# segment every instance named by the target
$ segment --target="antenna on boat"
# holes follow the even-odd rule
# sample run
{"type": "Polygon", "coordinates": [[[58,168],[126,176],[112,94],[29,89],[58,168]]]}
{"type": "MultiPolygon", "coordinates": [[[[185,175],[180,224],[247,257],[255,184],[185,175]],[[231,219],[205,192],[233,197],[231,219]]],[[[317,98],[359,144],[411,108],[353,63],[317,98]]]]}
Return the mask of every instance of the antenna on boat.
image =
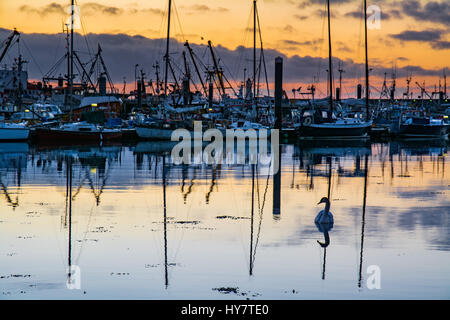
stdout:
{"type": "Polygon", "coordinates": [[[410,98],[410,85],[412,78],[410,74],[406,79],[407,86],[406,93],[405,93],[402,95],[407,97],[406,98],[408,101],[410,98]]]}
{"type": "Polygon", "coordinates": [[[339,98],[336,93],[336,98],[337,100],[341,100],[342,92],[342,74],[345,73],[345,70],[342,69],[342,63],[340,60],[339,65],[339,70],[338,68],[339,76],[339,98]]]}
{"type": "Polygon", "coordinates": [[[447,99],[447,83],[446,70],[445,67],[443,72],[444,84],[444,98],[447,99]]]}
{"type": "Polygon", "coordinates": [[[387,72],[384,73],[384,78],[382,88],[380,94],[380,100],[384,97],[389,98],[389,95],[388,91],[389,91],[387,87],[387,72]]]}

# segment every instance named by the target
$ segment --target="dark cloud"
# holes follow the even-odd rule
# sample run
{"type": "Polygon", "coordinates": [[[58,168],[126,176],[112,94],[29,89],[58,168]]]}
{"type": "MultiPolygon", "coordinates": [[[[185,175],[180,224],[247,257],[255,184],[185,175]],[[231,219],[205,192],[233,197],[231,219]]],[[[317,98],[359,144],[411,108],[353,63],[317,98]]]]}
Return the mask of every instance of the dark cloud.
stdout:
{"type": "Polygon", "coordinates": [[[217,12],[221,13],[230,11],[229,10],[229,9],[222,7],[212,8],[206,5],[202,4],[193,4],[195,5],[187,6],[182,6],[181,8],[185,9],[191,12],[191,13],[195,12],[198,13],[213,12],[217,12]]]}
{"type": "Polygon", "coordinates": [[[420,1],[416,0],[402,0],[399,5],[401,9],[404,14],[413,18],[420,21],[424,21],[443,24],[446,26],[448,26],[450,19],[450,1],[446,0],[441,2],[435,1],[428,1],[424,6],[420,1]]]}
{"type": "Polygon", "coordinates": [[[286,25],[283,29],[284,32],[291,33],[295,31],[295,29],[290,25],[286,25]]]}
{"type": "Polygon", "coordinates": [[[81,6],[82,12],[82,14],[89,15],[91,15],[101,13],[108,15],[117,15],[122,14],[124,10],[116,7],[108,6],[107,6],[93,2],[88,2],[90,3],[86,3],[81,6]]]}
{"type": "Polygon", "coordinates": [[[164,15],[165,13],[164,11],[160,9],[151,8],[147,8],[145,9],[129,9],[135,11],[135,13],[150,13],[156,15],[164,15]]]}
{"type": "Polygon", "coordinates": [[[404,31],[398,34],[394,34],[390,35],[391,38],[406,42],[422,42],[427,43],[434,49],[438,50],[442,50],[449,49],[449,42],[442,39],[446,34],[445,30],[434,29],[436,30],[411,31],[410,30],[404,31]]]}
{"type": "MultiPolygon", "coordinates": [[[[389,10],[389,13],[385,12],[388,10],[381,11],[381,19],[384,20],[389,20],[394,18],[399,19],[397,18],[401,18],[401,13],[399,10],[391,9],[393,10],[389,10]]],[[[363,19],[363,14],[362,10],[353,10],[355,11],[351,11],[344,14],[344,17],[351,18],[359,19],[363,19]]]]}
{"type": "MultiPolygon", "coordinates": [[[[324,0],[299,0],[298,2],[298,8],[303,9],[308,7],[309,6],[317,6],[321,5],[321,6],[325,5],[326,1],[324,0]]],[[[349,3],[354,1],[356,0],[332,0],[330,5],[337,5],[345,3],[349,3]]]]}
{"type": "MultiPolygon", "coordinates": [[[[115,16],[120,15],[126,13],[134,14],[141,13],[148,13],[160,15],[164,14],[164,11],[160,9],[150,8],[139,9],[130,7],[126,9],[116,7],[112,6],[108,6],[94,2],[88,2],[80,5],[81,10],[81,14],[90,16],[97,14],[102,14],[111,16],[115,16]]],[[[18,10],[22,12],[36,14],[46,16],[44,15],[55,14],[66,15],[70,14],[69,5],[61,5],[57,3],[51,3],[47,5],[42,7],[38,7],[26,5],[22,5],[18,10]]],[[[219,8],[216,10],[228,10],[223,8],[219,8]]]]}
{"type": "MultiPolygon", "coordinates": [[[[318,17],[326,17],[328,13],[327,10],[323,9],[317,9],[313,14],[318,17]]],[[[334,18],[338,15],[335,12],[330,10],[330,17],[332,18],[334,18]]]]}
{"type": "Polygon", "coordinates": [[[190,9],[194,11],[201,11],[199,12],[211,11],[211,8],[210,7],[205,5],[196,4],[190,7],[187,7],[190,9]]]}
{"type": "MultiPolygon", "coordinates": [[[[87,53],[86,42],[90,43],[91,51],[95,50],[98,42],[102,46],[104,59],[114,82],[122,83],[124,75],[129,83],[134,80],[134,66],[138,63],[146,72],[149,79],[154,78],[154,71],[152,67],[158,60],[162,66],[162,58],[164,54],[165,39],[150,39],[140,35],[133,36],[122,34],[88,34],[84,39],[77,33],[75,39],[75,49],[80,52],[80,57],[84,62],[92,59],[87,53]]],[[[322,79],[326,78],[325,70],[328,64],[327,58],[307,56],[302,56],[302,47],[320,44],[322,38],[304,41],[284,40],[282,44],[294,46],[298,54],[291,57],[286,56],[278,50],[266,48],[264,51],[269,75],[269,81],[273,81],[274,58],[281,56],[284,60],[284,82],[310,82],[315,75],[321,74],[322,79]]],[[[65,52],[64,34],[22,34],[22,43],[30,50],[23,50],[24,57],[29,61],[28,68],[30,78],[39,79],[43,76],[39,71],[47,72],[65,52]],[[40,67],[35,66],[34,60],[40,67]]],[[[241,81],[244,68],[252,71],[252,63],[253,49],[240,46],[233,50],[217,45],[215,49],[217,55],[227,74],[232,73],[231,80],[241,81]]],[[[347,78],[357,77],[362,71],[364,66],[350,59],[344,60],[332,58],[336,67],[339,61],[346,72],[347,78]]],[[[172,39],[171,44],[171,56],[178,72],[183,68],[182,56],[183,44],[172,39]]],[[[432,70],[412,65],[397,69],[400,75],[407,70],[417,76],[436,76],[440,74],[441,70],[432,70]]],[[[191,44],[192,48],[207,66],[211,62],[206,45],[191,44]]],[[[373,71],[372,75],[381,75],[385,72],[391,73],[391,68],[377,64],[371,59],[373,71]]],[[[0,29],[0,40],[7,38],[12,30],[0,29]]],[[[65,63],[63,62],[57,73],[65,74],[65,63]]],[[[341,43],[343,49],[345,44],[341,43]]]]}
{"type": "Polygon", "coordinates": [[[412,31],[408,30],[402,32],[398,34],[394,34],[390,35],[392,38],[404,41],[413,41],[430,42],[438,40],[440,40],[442,35],[444,31],[442,30],[434,30],[412,31]]]}
{"type": "Polygon", "coordinates": [[[349,53],[354,51],[348,47],[344,42],[339,41],[338,43],[337,41],[337,50],[343,52],[347,52],[349,53]]]}
{"type": "Polygon", "coordinates": [[[38,14],[44,16],[50,14],[65,14],[65,7],[59,4],[55,3],[51,3],[41,8],[38,8],[27,5],[23,5],[19,7],[19,11],[27,13],[33,13],[38,14]]]}
{"type": "Polygon", "coordinates": [[[308,16],[304,15],[301,15],[295,14],[294,17],[295,18],[302,21],[308,19],[308,16]]]}
{"type": "Polygon", "coordinates": [[[307,46],[316,45],[321,43],[325,40],[321,39],[313,39],[315,40],[303,41],[283,40],[281,42],[288,45],[301,46],[307,46]]]}
{"type": "Polygon", "coordinates": [[[437,41],[432,43],[431,44],[432,48],[439,50],[446,50],[450,49],[450,41],[437,41]]]}
{"type": "Polygon", "coordinates": [[[358,19],[362,19],[363,15],[361,11],[357,10],[349,12],[348,12],[343,15],[346,17],[354,18],[358,19]]]}

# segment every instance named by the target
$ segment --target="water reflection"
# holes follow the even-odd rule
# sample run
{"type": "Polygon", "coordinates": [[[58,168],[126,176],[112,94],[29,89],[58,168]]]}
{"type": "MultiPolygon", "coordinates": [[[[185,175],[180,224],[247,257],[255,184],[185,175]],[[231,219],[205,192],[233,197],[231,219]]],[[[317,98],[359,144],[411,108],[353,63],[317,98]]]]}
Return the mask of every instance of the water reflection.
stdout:
{"type": "MultiPolygon", "coordinates": [[[[270,165],[173,165],[170,160],[171,143],[140,143],[135,145],[85,146],[59,148],[30,146],[26,144],[0,144],[0,184],[4,200],[0,204],[0,232],[2,236],[0,247],[0,263],[6,267],[0,274],[5,297],[28,298],[45,294],[48,298],[69,297],[85,298],[64,288],[43,290],[19,290],[26,286],[40,286],[47,279],[59,283],[58,266],[53,264],[57,243],[48,240],[51,233],[64,238],[67,257],[65,278],[70,284],[74,266],[81,264],[88,289],[87,298],[121,297],[125,291],[133,298],[199,298],[222,297],[211,288],[236,288],[251,297],[278,298],[300,298],[285,295],[293,289],[302,292],[302,298],[372,296],[365,288],[365,268],[372,264],[380,265],[389,278],[407,267],[423,275],[410,295],[417,297],[449,297],[450,270],[435,267],[448,264],[450,247],[449,190],[449,174],[446,170],[448,144],[438,141],[425,148],[423,143],[402,142],[384,143],[306,143],[280,145],[281,169],[278,175],[270,176],[270,165]],[[320,285],[310,276],[320,268],[321,276],[316,276],[326,287],[326,292],[319,292],[320,285]],[[9,275],[30,274],[29,282],[9,275]],[[265,207],[272,208],[272,219],[265,219],[265,207]],[[55,217],[61,220],[62,229],[54,228],[55,217]],[[320,250],[320,264],[310,257],[320,250]],[[37,256],[32,253],[40,246],[47,248],[37,256]],[[318,213],[317,202],[326,206],[318,213]],[[73,251],[78,252],[77,259],[72,259],[73,251]],[[29,292],[21,297],[20,291],[29,292]],[[422,261],[435,261],[431,265],[422,261]],[[83,250],[83,262],[79,259],[83,250]]],[[[377,297],[402,298],[405,293],[401,289],[413,276],[390,278],[377,297]]]]}

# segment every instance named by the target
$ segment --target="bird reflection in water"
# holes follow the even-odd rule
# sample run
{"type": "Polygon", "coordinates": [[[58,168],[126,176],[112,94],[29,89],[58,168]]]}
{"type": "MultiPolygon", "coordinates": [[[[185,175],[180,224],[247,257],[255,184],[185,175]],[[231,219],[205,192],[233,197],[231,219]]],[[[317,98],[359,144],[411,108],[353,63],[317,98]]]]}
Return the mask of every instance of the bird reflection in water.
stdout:
{"type": "Polygon", "coordinates": [[[334,225],[334,219],[332,214],[330,211],[331,203],[330,203],[332,179],[332,158],[327,156],[328,172],[328,196],[321,199],[318,204],[319,205],[323,203],[325,204],[324,210],[320,211],[316,217],[314,222],[319,231],[324,234],[324,243],[317,241],[324,250],[323,262],[322,275],[322,279],[325,280],[326,255],[326,249],[330,243],[329,231],[331,231],[334,225]]]}
{"type": "Polygon", "coordinates": [[[333,227],[334,223],[333,215],[330,211],[330,202],[327,197],[323,197],[318,204],[326,203],[324,210],[320,211],[318,215],[316,216],[315,220],[315,224],[319,231],[324,234],[324,238],[325,242],[317,241],[322,248],[324,248],[323,268],[322,273],[322,279],[325,279],[326,252],[326,248],[330,245],[330,240],[329,231],[331,231],[333,227]]]}
{"type": "Polygon", "coordinates": [[[333,227],[334,221],[332,213],[328,210],[330,210],[330,202],[328,198],[327,197],[323,197],[319,203],[318,204],[318,205],[324,203],[325,203],[325,209],[319,212],[315,219],[315,223],[317,227],[320,232],[324,233],[325,241],[325,243],[321,243],[320,241],[316,241],[322,246],[320,247],[327,248],[330,243],[329,232],[333,227]]]}

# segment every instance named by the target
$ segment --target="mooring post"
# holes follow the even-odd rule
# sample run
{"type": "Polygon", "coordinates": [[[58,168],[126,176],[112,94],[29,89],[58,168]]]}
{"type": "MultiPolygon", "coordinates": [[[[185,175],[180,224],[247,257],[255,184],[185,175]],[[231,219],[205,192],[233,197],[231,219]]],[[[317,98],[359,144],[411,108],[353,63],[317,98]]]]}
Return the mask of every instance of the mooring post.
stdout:
{"type": "MultiPolygon", "coordinates": [[[[279,138],[281,133],[282,127],[282,98],[283,90],[282,86],[283,68],[283,60],[280,56],[275,59],[275,129],[280,131],[279,138]]],[[[281,206],[281,147],[279,142],[278,150],[275,150],[276,154],[274,156],[279,158],[275,161],[278,161],[278,170],[275,174],[273,180],[274,187],[273,188],[273,213],[274,217],[278,217],[281,213],[280,204],[281,206]]]]}

